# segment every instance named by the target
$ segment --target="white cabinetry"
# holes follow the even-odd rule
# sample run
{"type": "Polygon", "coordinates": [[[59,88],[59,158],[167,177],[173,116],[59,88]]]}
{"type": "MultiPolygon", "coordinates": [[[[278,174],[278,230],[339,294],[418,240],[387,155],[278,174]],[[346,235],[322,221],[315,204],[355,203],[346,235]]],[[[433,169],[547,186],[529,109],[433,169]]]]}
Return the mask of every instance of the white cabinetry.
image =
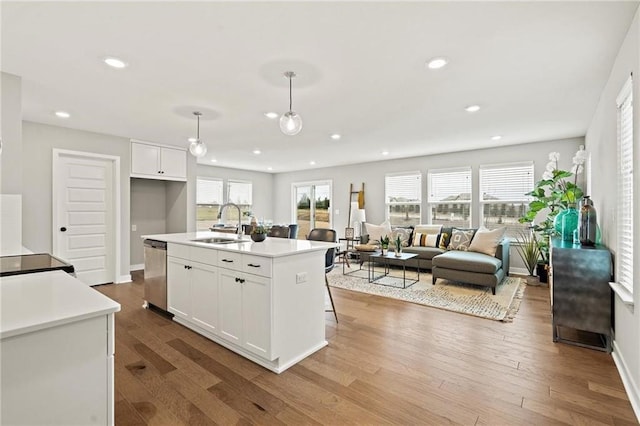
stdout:
{"type": "Polygon", "coordinates": [[[217,251],[179,245],[170,244],[167,261],[167,278],[168,286],[167,291],[168,311],[172,313],[177,317],[186,320],[207,331],[214,334],[218,334],[218,279],[218,268],[215,266],[217,251]],[[203,263],[195,260],[207,262],[203,263]]]}
{"type": "Polygon", "coordinates": [[[186,150],[168,147],[132,140],[131,143],[131,177],[135,177],[166,180],[186,181],[186,150]]]}

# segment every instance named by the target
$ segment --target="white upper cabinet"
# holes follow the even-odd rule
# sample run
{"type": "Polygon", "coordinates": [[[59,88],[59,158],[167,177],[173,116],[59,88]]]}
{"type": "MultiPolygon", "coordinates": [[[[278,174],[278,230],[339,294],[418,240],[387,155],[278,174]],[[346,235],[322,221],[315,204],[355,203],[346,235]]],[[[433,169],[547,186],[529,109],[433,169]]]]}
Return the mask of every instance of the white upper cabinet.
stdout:
{"type": "Polygon", "coordinates": [[[147,178],[152,179],[186,181],[187,163],[186,150],[185,150],[131,140],[131,177],[147,178]]]}

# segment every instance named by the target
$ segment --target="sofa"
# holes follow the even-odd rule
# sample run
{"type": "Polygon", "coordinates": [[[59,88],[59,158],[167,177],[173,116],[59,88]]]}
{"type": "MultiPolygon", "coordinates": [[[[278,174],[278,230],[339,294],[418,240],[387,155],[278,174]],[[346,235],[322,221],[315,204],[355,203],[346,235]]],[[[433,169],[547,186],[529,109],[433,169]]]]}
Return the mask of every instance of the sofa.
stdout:
{"type": "MultiPolygon", "coordinates": [[[[355,247],[361,249],[360,258],[362,262],[367,261],[372,250],[377,250],[377,240],[389,231],[392,243],[398,234],[404,235],[409,233],[409,237],[403,241],[403,252],[418,254],[416,258],[407,261],[406,266],[416,268],[431,270],[432,276],[432,284],[436,284],[438,278],[471,284],[490,287],[494,295],[497,287],[508,273],[510,263],[509,254],[510,243],[508,238],[504,238],[504,228],[490,230],[483,228],[449,228],[438,225],[418,225],[406,228],[394,227],[381,230],[366,224],[372,232],[362,236],[363,244],[355,247]]],[[[390,265],[401,265],[401,261],[389,259],[390,265]]],[[[393,242],[388,249],[393,251],[393,242]]]]}

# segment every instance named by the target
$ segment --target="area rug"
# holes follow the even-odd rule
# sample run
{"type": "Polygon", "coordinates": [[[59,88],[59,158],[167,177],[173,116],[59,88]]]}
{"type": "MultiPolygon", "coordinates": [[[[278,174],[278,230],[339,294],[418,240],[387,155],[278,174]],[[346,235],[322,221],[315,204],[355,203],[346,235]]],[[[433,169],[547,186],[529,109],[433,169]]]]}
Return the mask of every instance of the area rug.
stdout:
{"type": "MultiPolygon", "coordinates": [[[[402,285],[402,278],[384,278],[381,282],[389,285],[383,285],[368,282],[366,269],[359,270],[343,276],[341,267],[337,267],[327,275],[330,286],[409,302],[503,322],[512,322],[519,308],[526,285],[525,280],[515,277],[507,277],[497,288],[495,297],[490,288],[452,282],[440,278],[433,286],[431,273],[420,273],[420,281],[405,289],[397,287],[402,285]]],[[[407,270],[407,278],[415,278],[415,271],[407,270]]],[[[401,274],[402,271],[391,270],[393,275],[401,274]]]]}

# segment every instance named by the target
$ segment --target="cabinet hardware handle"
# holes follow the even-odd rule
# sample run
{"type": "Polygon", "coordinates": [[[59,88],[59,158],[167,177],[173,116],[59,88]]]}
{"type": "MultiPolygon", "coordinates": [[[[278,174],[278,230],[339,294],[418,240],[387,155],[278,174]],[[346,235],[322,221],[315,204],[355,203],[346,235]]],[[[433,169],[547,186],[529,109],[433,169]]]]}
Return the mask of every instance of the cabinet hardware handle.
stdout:
{"type": "Polygon", "coordinates": [[[239,279],[240,284],[241,283],[244,283],[245,281],[245,279],[239,279]]]}
{"type": "Polygon", "coordinates": [[[262,266],[258,264],[254,264],[250,263],[247,265],[250,267],[258,268],[262,266]]]}
{"type": "Polygon", "coordinates": [[[62,232],[66,232],[67,230],[67,228],[65,227],[61,227],[60,230],[62,232]]]}
{"type": "Polygon", "coordinates": [[[233,260],[226,259],[222,259],[223,262],[229,263],[233,263],[233,260]]]}

